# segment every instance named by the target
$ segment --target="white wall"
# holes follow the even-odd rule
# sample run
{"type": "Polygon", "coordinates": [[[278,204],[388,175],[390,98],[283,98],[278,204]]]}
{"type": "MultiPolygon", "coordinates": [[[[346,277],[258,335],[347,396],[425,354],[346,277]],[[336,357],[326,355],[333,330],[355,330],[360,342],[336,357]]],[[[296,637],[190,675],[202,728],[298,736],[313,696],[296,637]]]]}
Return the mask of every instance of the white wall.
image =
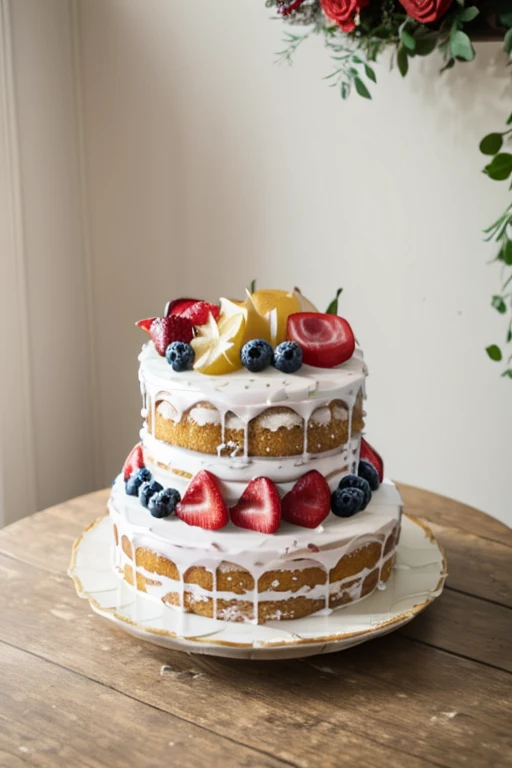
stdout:
{"type": "Polygon", "coordinates": [[[0,525],[64,499],[89,491],[100,482],[99,442],[95,438],[94,401],[95,381],[89,327],[90,295],[87,288],[87,272],[84,248],[84,225],[73,45],[73,4],[65,0],[0,0],[0,244],[1,266],[0,295],[3,361],[0,382],[2,481],[0,488],[0,525]]]}
{"type": "Polygon", "coordinates": [[[263,285],[285,287],[298,284],[323,307],[338,284],[344,286],[343,311],[354,326],[370,365],[368,434],[383,452],[392,477],[451,496],[512,522],[509,482],[512,386],[485,357],[484,347],[504,334],[502,321],[488,306],[498,283],[498,270],[485,264],[493,252],[481,242],[481,231],[507,204],[507,189],[484,178],[477,142],[485,132],[500,128],[512,107],[504,60],[495,44],[479,45],[477,62],[438,77],[439,61],[417,62],[406,81],[380,65],[372,103],[354,97],[346,104],[320,80],[331,68],[318,42],[302,48],[293,69],[273,65],[284,27],[271,21],[263,2],[241,3],[237,0],[185,3],[174,0],[89,0],[80,3],[89,182],[92,210],[101,401],[107,471],[113,475],[136,435],[139,420],[135,357],[140,339],[130,328],[135,318],[157,312],[170,295],[238,295],[253,276],[263,285]]]}

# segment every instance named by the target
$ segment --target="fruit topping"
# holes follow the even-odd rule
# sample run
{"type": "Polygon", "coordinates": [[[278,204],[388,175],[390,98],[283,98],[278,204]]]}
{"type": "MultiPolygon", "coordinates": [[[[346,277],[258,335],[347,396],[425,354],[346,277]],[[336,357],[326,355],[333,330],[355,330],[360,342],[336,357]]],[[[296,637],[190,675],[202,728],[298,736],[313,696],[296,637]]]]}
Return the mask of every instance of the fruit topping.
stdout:
{"type": "Polygon", "coordinates": [[[331,497],[331,508],[333,513],[339,517],[350,517],[361,511],[364,505],[365,494],[361,489],[354,487],[336,488],[331,497]]]}
{"type": "Polygon", "coordinates": [[[263,317],[267,318],[271,324],[271,337],[270,341],[274,345],[281,343],[286,337],[287,320],[290,315],[301,311],[301,304],[296,294],[290,292],[279,290],[264,289],[256,291],[251,294],[252,301],[258,313],[263,317]],[[274,322],[271,318],[275,318],[274,322]]]}
{"type": "Polygon", "coordinates": [[[198,336],[191,342],[195,353],[195,360],[194,369],[206,375],[222,375],[231,373],[241,367],[240,354],[244,332],[245,321],[243,313],[238,313],[229,318],[221,317],[218,324],[210,314],[208,323],[198,328],[198,336]]]}
{"type": "Polygon", "coordinates": [[[142,506],[146,508],[148,507],[149,500],[156,494],[163,490],[163,486],[159,483],[154,480],[151,482],[146,482],[141,485],[139,489],[139,499],[142,506]]]}
{"type": "Polygon", "coordinates": [[[182,500],[176,506],[176,515],[187,524],[209,530],[215,530],[224,527],[229,520],[229,513],[221,494],[219,481],[213,474],[206,470],[201,470],[191,481],[187,488],[182,500]]]}
{"type": "Polygon", "coordinates": [[[363,438],[361,440],[360,459],[368,461],[374,466],[378,473],[380,482],[382,483],[384,478],[384,464],[383,460],[377,451],[363,438]]]}
{"type": "Polygon", "coordinates": [[[172,303],[168,306],[168,314],[179,316],[188,319],[195,326],[207,324],[210,313],[216,321],[220,315],[220,307],[212,303],[200,300],[180,299],[172,303]]]}
{"type": "Polygon", "coordinates": [[[192,368],[195,357],[195,353],[193,347],[187,343],[179,341],[174,341],[167,347],[165,355],[167,361],[171,366],[175,372],[181,372],[189,370],[192,368]]]}
{"type": "Polygon", "coordinates": [[[242,314],[245,321],[243,337],[241,342],[242,346],[249,341],[253,339],[261,338],[269,342],[271,341],[270,328],[268,319],[260,315],[253,302],[251,294],[247,291],[247,299],[243,302],[234,301],[222,297],[220,301],[221,307],[221,319],[226,320],[236,315],[242,314]]]}
{"type": "Polygon", "coordinates": [[[339,489],[352,488],[356,488],[362,491],[364,495],[363,505],[360,509],[365,509],[370,501],[372,496],[372,492],[369,483],[362,477],[352,474],[350,474],[343,477],[340,481],[338,487],[339,489]]]}
{"type": "Polygon", "coordinates": [[[144,462],[142,444],[138,443],[132,450],[128,456],[123,466],[122,472],[125,483],[133,473],[144,466],[144,462]]]}
{"type": "Polygon", "coordinates": [[[148,509],[151,515],[156,518],[163,518],[168,517],[174,513],[177,505],[181,499],[180,493],[176,489],[168,488],[169,489],[162,490],[154,494],[149,498],[148,505],[148,509]]]}
{"type": "Polygon", "coordinates": [[[266,534],[273,534],[278,530],[281,518],[281,504],[277,488],[272,481],[264,477],[259,477],[252,480],[246,488],[236,505],[230,509],[231,520],[236,526],[266,534]]]}
{"type": "Polygon", "coordinates": [[[317,367],[330,368],[340,365],[352,357],[355,347],[355,337],[349,324],[345,319],[335,315],[310,312],[300,312],[289,316],[287,327],[287,337],[301,345],[304,363],[317,367]]]}
{"type": "Polygon", "coordinates": [[[331,494],[329,486],[322,474],[315,469],[307,473],[298,480],[293,487],[283,498],[281,503],[282,513],[282,518],[289,523],[309,528],[317,528],[329,514],[331,501],[331,494]]]}
{"type": "Polygon", "coordinates": [[[242,347],[241,354],[241,360],[243,365],[251,372],[260,372],[269,366],[273,361],[273,352],[272,348],[268,342],[262,339],[254,339],[249,341],[242,347]]]}
{"type": "Polygon", "coordinates": [[[280,371],[284,373],[294,373],[302,367],[303,357],[303,352],[300,345],[293,341],[284,341],[276,347],[274,354],[274,366],[280,371]]]}
{"type": "Polygon", "coordinates": [[[125,489],[127,494],[133,496],[138,496],[139,489],[142,484],[151,480],[151,474],[149,470],[145,468],[142,468],[132,473],[126,482],[125,489]]]}
{"type": "Polygon", "coordinates": [[[137,326],[142,328],[149,334],[159,355],[164,356],[167,348],[173,341],[180,341],[188,343],[193,339],[193,326],[190,320],[176,315],[170,315],[165,317],[154,318],[149,324],[149,319],[138,321],[137,326]]]}
{"type": "Polygon", "coordinates": [[[367,481],[372,491],[378,490],[380,484],[379,475],[378,471],[370,461],[364,460],[360,460],[358,467],[358,475],[363,478],[367,481]]]}

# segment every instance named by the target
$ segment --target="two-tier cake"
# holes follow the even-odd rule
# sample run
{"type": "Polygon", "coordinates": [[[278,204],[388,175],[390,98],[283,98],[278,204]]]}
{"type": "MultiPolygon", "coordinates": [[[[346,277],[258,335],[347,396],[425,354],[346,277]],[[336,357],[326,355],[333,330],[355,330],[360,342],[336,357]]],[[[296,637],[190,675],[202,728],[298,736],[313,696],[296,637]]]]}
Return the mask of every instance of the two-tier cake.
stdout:
{"type": "Polygon", "coordinates": [[[219,305],[193,299],[181,299],[168,303],[163,316],[138,322],[151,338],[141,351],[139,374],[143,404],[141,440],[130,454],[112,489],[109,508],[114,525],[116,571],[127,583],[177,610],[228,621],[263,622],[298,618],[324,611],[331,611],[370,594],[390,577],[400,530],[401,499],[393,483],[383,479],[382,459],[363,438],[366,367],[348,321],[338,316],[336,301],[326,314],[320,313],[297,289],[290,293],[275,290],[247,292],[245,301],[221,300],[219,305]]]}

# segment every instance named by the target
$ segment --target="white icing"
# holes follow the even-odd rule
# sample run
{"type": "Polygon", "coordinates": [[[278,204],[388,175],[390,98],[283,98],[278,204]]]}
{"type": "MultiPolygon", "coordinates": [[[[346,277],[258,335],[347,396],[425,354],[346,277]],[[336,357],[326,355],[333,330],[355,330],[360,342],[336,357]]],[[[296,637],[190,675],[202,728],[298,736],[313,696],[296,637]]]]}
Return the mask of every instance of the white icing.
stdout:
{"type": "Polygon", "coordinates": [[[348,409],[336,404],[333,408],[333,414],[335,419],[343,421],[348,421],[348,409]]]}
{"type": "Polygon", "coordinates": [[[287,429],[291,429],[295,427],[301,427],[303,423],[302,418],[296,413],[292,411],[288,411],[286,412],[270,412],[263,415],[259,418],[258,425],[259,426],[272,432],[274,432],[283,427],[287,429]]]}
{"type": "Polygon", "coordinates": [[[314,411],[311,417],[311,422],[319,425],[326,426],[331,423],[331,412],[329,408],[324,406],[314,411]]]}
{"type": "MultiPolygon", "coordinates": [[[[164,419],[176,421],[178,414],[175,408],[168,402],[164,400],[158,404],[157,409],[158,412],[164,419]]],[[[142,415],[147,416],[147,409],[142,409],[146,412],[142,415]]]]}
{"type": "Polygon", "coordinates": [[[200,426],[204,426],[208,424],[213,425],[219,425],[221,422],[221,417],[219,412],[215,409],[210,409],[198,406],[196,406],[189,412],[189,420],[193,421],[200,426]]]}

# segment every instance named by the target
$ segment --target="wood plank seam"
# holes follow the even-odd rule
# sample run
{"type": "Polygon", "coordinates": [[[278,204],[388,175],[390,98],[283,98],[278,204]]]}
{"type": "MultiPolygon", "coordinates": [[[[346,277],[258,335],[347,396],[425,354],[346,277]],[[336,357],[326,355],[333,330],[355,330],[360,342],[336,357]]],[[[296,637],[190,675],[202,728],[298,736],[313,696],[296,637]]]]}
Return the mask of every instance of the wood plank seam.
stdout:
{"type": "Polygon", "coordinates": [[[505,603],[485,597],[480,596],[464,590],[451,586],[446,582],[444,589],[449,590],[453,592],[467,596],[472,598],[478,600],[510,610],[512,610],[511,606],[505,603]]]}
{"type": "Polygon", "coordinates": [[[512,673],[507,669],[491,663],[475,659],[467,655],[461,653],[437,646],[427,641],[422,640],[418,638],[409,636],[399,629],[397,632],[401,637],[415,643],[432,648],[442,653],[444,653],[478,664],[485,666],[506,674],[512,675],[512,673]]]}
{"type": "MultiPolygon", "coordinates": [[[[56,661],[52,660],[4,640],[0,640],[0,646],[4,645],[38,659],[43,662],[101,686],[142,705],[153,709],[192,726],[196,727],[221,739],[243,748],[251,750],[258,754],[271,758],[293,768],[300,768],[299,764],[275,755],[260,748],[241,742],[236,739],[220,733],[192,720],[188,720],[180,715],[157,706],[149,702],[143,701],[127,692],[82,673],[78,671],[65,666],[56,661]]],[[[436,762],[429,764],[437,766],[436,762]]],[[[439,766],[439,768],[446,768],[446,766],[439,766]]],[[[381,746],[387,747],[378,743],[381,746]]]]}
{"type": "MultiPolygon", "coordinates": [[[[251,750],[258,754],[278,761],[284,765],[291,766],[291,768],[301,768],[299,764],[247,743],[239,741],[222,733],[162,708],[150,702],[143,701],[116,687],[103,682],[76,670],[65,666],[58,662],[4,640],[0,640],[0,647],[4,645],[26,654],[60,669],[108,689],[138,703],[168,715],[189,725],[197,727],[206,732],[240,747],[251,750]]],[[[434,768],[451,768],[448,764],[440,763],[404,750],[373,738],[363,731],[352,729],[351,733],[385,750],[395,754],[402,754],[408,757],[413,757],[434,768]]],[[[335,725],[335,721],[328,721],[335,725]]]]}

